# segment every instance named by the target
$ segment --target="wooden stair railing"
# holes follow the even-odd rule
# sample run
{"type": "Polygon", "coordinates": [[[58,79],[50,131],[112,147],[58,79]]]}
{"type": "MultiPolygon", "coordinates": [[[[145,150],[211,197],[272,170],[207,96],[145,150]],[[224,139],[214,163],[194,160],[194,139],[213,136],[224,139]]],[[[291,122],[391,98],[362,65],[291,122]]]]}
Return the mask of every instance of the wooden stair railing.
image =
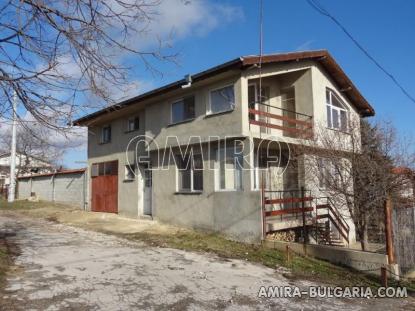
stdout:
{"type": "Polygon", "coordinates": [[[330,223],[334,225],[339,233],[346,241],[349,244],[350,227],[349,226],[343,217],[337,209],[331,203],[329,198],[318,198],[317,201],[320,199],[326,199],[326,203],[324,204],[316,204],[316,221],[317,223],[319,219],[326,219],[331,222],[330,223]],[[328,210],[326,214],[318,215],[318,211],[324,209],[328,210]]]}

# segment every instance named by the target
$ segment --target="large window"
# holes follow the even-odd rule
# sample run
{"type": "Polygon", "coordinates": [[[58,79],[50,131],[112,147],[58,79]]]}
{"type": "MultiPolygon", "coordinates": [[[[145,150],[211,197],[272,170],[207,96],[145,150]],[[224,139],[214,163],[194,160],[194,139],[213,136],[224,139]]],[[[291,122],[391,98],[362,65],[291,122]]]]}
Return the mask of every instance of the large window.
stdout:
{"type": "Polygon", "coordinates": [[[196,154],[192,156],[190,154],[183,157],[180,155],[176,156],[176,160],[178,176],[178,181],[177,190],[180,192],[199,192],[203,190],[203,160],[201,154],[196,154]]]}
{"type": "Polygon", "coordinates": [[[347,131],[348,127],[347,125],[348,121],[348,112],[345,106],[333,91],[327,88],[326,93],[326,97],[327,117],[328,127],[334,129],[342,130],[343,131],[347,131]]]}
{"type": "Polygon", "coordinates": [[[194,96],[191,96],[172,103],[172,116],[171,121],[173,124],[196,118],[195,117],[195,100],[194,96]]]}
{"type": "Polygon", "coordinates": [[[217,150],[216,167],[216,190],[238,190],[242,189],[242,178],[243,162],[242,147],[235,148],[220,148],[217,150]]]}
{"type": "Polygon", "coordinates": [[[342,169],[342,164],[341,160],[337,159],[338,160],[333,160],[326,158],[320,158],[318,159],[319,183],[319,188],[323,190],[328,189],[339,186],[342,178],[341,177],[340,172],[342,169]]]}
{"type": "Polygon", "coordinates": [[[210,105],[208,113],[218,113],[233,110],[235,106],[235,100],[234,87],[232,84],[231,86],[227,86],[219,89],[214,90],[210,92],[210,105]]]}
{"type": "Polygon", "coordinates": [[[101,143],[109,143],[111,140],[111,127],[109,124],[108,126],[104,126],[102,129],[101,136],[101,143]]]}

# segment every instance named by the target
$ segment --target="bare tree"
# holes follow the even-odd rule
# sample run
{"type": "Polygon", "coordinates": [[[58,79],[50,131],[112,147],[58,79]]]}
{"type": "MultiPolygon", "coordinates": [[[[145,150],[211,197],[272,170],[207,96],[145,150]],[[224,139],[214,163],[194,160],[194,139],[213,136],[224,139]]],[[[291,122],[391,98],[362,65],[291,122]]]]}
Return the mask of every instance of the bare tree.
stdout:
{"type": "Polygon", "coordinates": [[[174,60],[174,55],[163,54],[164,48],[161,44],[158,48],[150,50],[138,48],[140,35],[145,35],[154,16],[160,0],[20,0],[6,0],[0,6],[0,87],[3,94],[0,98],[0,116],[7,117],[12,110],[11,100],[15,92],[25,109],[40,123],[51,128],[64,129],[81,107],[85,113],[92,105],[91,95],[107,104],[115,103],[110,93],[115,88],[122,88],[128,80],[129,67],[122,60],[122,56],[131,55],[149,70],[157,71],[156,61],[174,60]]]}
{"type": "Polygon", "coordinates": [[[315,129],[315,140],[310,141],[306,146],[297,148],[297,153],[302,154],[306,153],[311,155],[306,158],[305,165],[307,171],[306,175],[311,177],[308,183],[315,183],[314,187],[323,191],[331,200],[336,207],[345,207],[343,217],[350,217],[355,225],[357,235],[360,241],[363,250],[368,250],[368,235],[369,223],[383,220],[383,204],[388,195],[397,193],[403,186],[401,178],[392,172],[393,167],[398,166],[412,167],[415,163],[415,158],[409,147],[409,141],[400,140],[393,126],[385,122],[380,122],[373,125],[364,120],[354,119],[348,121],[348,131],[337,131],[329,130],[324,126],[320,126],[315,129]]]}
{"type": "MultiPolygon", "coordinates": [[[[19,175],[26,173],[31,173],[31,169],[43,167],[45,169],[49,168],[51,171],[57,167],[58,167],[64,152],[69,147],[76,147],[74,143],[71,143],[71,146],[56,142],[54,140],[56,132],[41,125],[31,124],[28,126],[19,126],[17,130],[17,142],[16,146],[17,156],[19,159],[19,164],[16,168],[16,174],[19,175]]],[[[11,134],[6,133],[6,135],[2,135],[0,139],[0,147],[4,149],[11,144],[11,134]]]]}

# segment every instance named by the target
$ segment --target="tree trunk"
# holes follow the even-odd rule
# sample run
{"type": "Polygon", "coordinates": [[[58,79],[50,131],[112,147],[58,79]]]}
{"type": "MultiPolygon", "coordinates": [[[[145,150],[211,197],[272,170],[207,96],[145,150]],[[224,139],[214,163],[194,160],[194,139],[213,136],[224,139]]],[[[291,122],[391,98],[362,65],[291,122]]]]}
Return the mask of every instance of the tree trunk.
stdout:
{"type": "Polygon", "coordinates": [[[368,228],[366,224],[362,226],[360,234],[360,239],[361,247],[363,251],[367,251],[369,249],[368,228]]]}

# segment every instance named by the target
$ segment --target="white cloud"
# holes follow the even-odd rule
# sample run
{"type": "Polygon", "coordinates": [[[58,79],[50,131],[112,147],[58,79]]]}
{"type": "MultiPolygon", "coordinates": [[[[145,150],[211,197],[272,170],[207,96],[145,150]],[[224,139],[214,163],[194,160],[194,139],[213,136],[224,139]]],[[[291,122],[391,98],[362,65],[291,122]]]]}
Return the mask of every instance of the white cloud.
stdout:
{"type": "MultiPolygon", "coordinates": [[[[56,130],[44,127],[38,122],[34,118],[28,111],[21,119],[17,126],[17,130],[18,136],[22,131],[23,127],[31,128],[36,134],[47,139],[47,143],[53,147],[65,150],[70,148],[71,149],[82,150],[86,148],[87,144],[87,129],[83,127],[76,127],[68,128],[63,131],[56,130]]],[[[8,145],[9,139],[6,137],[11,135],[12,120],[11,120],[0,117],[0,135],[2,138],[0,141],[0,150],[7,149],[11,147],[8,145]]]]}
{"type": "Polygon", "coordinates": [[[307,41],[306,41],[301,44],[295,48],[295,51],[299,51],[310,50],[315,41],[313,40],[309,40],[307,41]]]}
{"type": "Polygon", "coordinates": [[[121,86],[109,85],[107,87],[112,100],[119,102],[141,94],[154,88],[154,84],[149,81],[141,80],[133,80],[121,86]]]}
{"type": "Polygon", "coordinates": [[[201,36],[206,35],[214,29],[244,18],[244,14],[241,7],[205,0],[164,0],[156,9],[156,14],[152,22],[150,23],[148,32],[143,36],[139,37],[137,42],[139,46],[155,44],[157,38],[168,39],[169,35],[173,34],[173,40],[182,39],[191,35],[201,36]]]}

